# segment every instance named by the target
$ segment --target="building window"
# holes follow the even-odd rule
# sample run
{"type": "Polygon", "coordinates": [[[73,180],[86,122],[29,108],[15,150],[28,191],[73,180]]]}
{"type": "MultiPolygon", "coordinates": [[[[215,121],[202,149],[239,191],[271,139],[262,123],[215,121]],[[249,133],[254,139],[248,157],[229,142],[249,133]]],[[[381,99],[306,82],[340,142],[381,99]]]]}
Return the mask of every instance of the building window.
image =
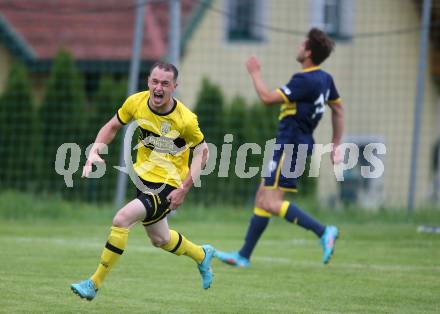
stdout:
{"type": "Polygon", "coordinates": [[[348,40],[352,38],[353,34],[353,12],[354,0],[312,0],[312,15],[311,22],[312,26],[317,27],[323,30],[335,39],[340,40],[348,40]]]}
{"type": "Polygon", "coordinates": [[[230,41],[259,41],[263,40],[263,29],[260,24],[263,24],[263,0],[226,0],[228,16],[227,14],[226,33],[226,38],[230,41]]]}
{"type": "Polygon", "coordinates": [[[333,35],[337,34],[339,29],[340,12],[340,0],[326,0],[324,4],[324,28],[329,34],[333,35]]]}

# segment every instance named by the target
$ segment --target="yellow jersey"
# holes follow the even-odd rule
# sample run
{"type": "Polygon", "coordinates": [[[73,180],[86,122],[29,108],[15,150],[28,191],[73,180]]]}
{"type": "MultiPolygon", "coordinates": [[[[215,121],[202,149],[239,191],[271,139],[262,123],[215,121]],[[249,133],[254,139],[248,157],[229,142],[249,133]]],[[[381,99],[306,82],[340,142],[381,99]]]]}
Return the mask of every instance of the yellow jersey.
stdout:
{"type": "Polygon", "coordinates": [[[189,171],[189,158],[190,152],[189,148],[193,148],[204,141],[204,136],[199,127],[198,123],[197,116],[193,113],[182,103],[173,97],[174,105],[168,113],[161,113],[157,112],[149,106],[148,102],[150,95],[149,91],[140,92],[128,97],[122,106],[117,112],[117,118],[122,124],[126,124],[135,119],[140,131],[139,141],[137,146],[137,154],[134,169],[140,178],[146,181],[157,183],[165,183],[175,187],[179,187],[189,171]]]}

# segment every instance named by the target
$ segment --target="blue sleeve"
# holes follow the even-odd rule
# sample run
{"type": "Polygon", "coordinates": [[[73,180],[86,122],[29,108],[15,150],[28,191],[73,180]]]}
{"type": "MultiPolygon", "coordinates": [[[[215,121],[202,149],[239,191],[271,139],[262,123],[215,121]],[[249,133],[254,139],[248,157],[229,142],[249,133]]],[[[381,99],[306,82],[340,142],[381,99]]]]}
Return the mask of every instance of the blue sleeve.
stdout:
{"type": "Polygon", "coordinates": [[[333,78],[331,78],[330,87],[330,92],[328,100],[331,103],[335,103],[340,102],[340,97],[336,87],[334,83],[333,78]]]}
{"type": "Polygon", "coordinates": [[[303,76],[299,74],[294,74],[296,75],[293,75],[289,82],[285,85],[279,88],[279,90],[289,101],[290,102],[295,102],[305,98],[308,93],[307,83],[306,82],[306,78],[303,76]]]}

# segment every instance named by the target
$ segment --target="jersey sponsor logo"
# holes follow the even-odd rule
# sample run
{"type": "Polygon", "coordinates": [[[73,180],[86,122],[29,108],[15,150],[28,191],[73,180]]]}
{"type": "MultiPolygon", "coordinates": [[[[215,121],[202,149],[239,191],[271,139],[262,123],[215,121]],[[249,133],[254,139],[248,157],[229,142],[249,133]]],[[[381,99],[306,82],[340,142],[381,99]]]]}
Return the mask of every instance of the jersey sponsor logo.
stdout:
{"type": "Polygon", "coordinates": [[[286,86],[285,86],[281,87],[281,88],[285,95],[289,96],[291,94],[291,90],[286,86]]]}
{"type": "Polygon", "coordinates": [[[161,128],[160,126],[161,132],[164,135],[170,132],[171,128],[171,124],[169,122],[163,121],[165,122],[161,122],[161,128]]]}
{"type": "Polygon", "coordinates": [[[162,136],[158,137],[153,135],[150,135],[141,140],[141,141],[145,147],[151,148],[151,149],[161,153],[168,153],[172,155],[175,155],[184,150],[185,150],[185,146],[180,148],[175,145],[173,139],[162,136]]]}
{"type": "Polygon", "coordinates": [[[172,155],[176,155],[186,149],[186,145],[183,139],[179,138],[173,138],[164,136],[160,136],[147,130],[141,129],[141,133],[139,139],[142,144],[143,145],[157,152],[162,153],[167,153],[172,155]]]}

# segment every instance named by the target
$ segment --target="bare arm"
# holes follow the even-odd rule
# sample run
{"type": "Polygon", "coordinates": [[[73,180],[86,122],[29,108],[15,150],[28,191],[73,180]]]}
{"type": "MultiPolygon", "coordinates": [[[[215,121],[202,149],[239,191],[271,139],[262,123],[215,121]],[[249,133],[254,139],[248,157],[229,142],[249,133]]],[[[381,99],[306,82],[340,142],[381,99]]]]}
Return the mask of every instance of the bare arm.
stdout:
{"type": "Polygon", "coordinates": [[[204,168],[209,157],[209,152],[207,143],[203,142],[194,148],[193,155],[192,159],[189,173],[182,183],[182,187],[188,190],[192,187],[195,178],[198,178],[202,169],[204,168]]]}
{"type": "Polygon", "coordinates": [[[261,101],[266,105],[280,104],[284,103],[283,97],[275,90],[272,91],[268,89],[264,81],[261,76],[261,66],[259,60],[254,56],[252,56],[247,60],[246,65],[247,69],[251,77],[256,91],[261,101]]]}
{"type": "Polygon", "coordinates": [[[101,149],[104,145],[108,145],[114,138],[118,131],[123,125],[119,121],[116,116],[111,119],[102,127],[98,133],[94,143],[90,152],[83,170],[82,176],[87,178],[92,169],[92,164],[95,162],[105,162],[99,155],[101,149]]]}
{"type": "Polygon", "coordinates": [[[338,163],[341,161],[342,157],[336,150],[341,143],[344,129],[344,109],[341,103],[336,104],[331,104],[329,105],[332,111],[332,122],[333,134],[332,141],[334,145],[331,157],[333,163],[338,163]]]}
{"type": "Polygon", "coordinates": [[[193,157],[191,163],[190,170],[188,174],[183,181],[180,187],[174,190],[169,194],[167,198],[170,203],[169,208],[172,209],[176,209],[182,204],[184,200],[186,195],[192,186],[194,182],[195,178],[198,178],[202,169],[204,168],[208,159],[209,155],[208,145],[204,142],[196,147],[193,152],[193,157]]]}

